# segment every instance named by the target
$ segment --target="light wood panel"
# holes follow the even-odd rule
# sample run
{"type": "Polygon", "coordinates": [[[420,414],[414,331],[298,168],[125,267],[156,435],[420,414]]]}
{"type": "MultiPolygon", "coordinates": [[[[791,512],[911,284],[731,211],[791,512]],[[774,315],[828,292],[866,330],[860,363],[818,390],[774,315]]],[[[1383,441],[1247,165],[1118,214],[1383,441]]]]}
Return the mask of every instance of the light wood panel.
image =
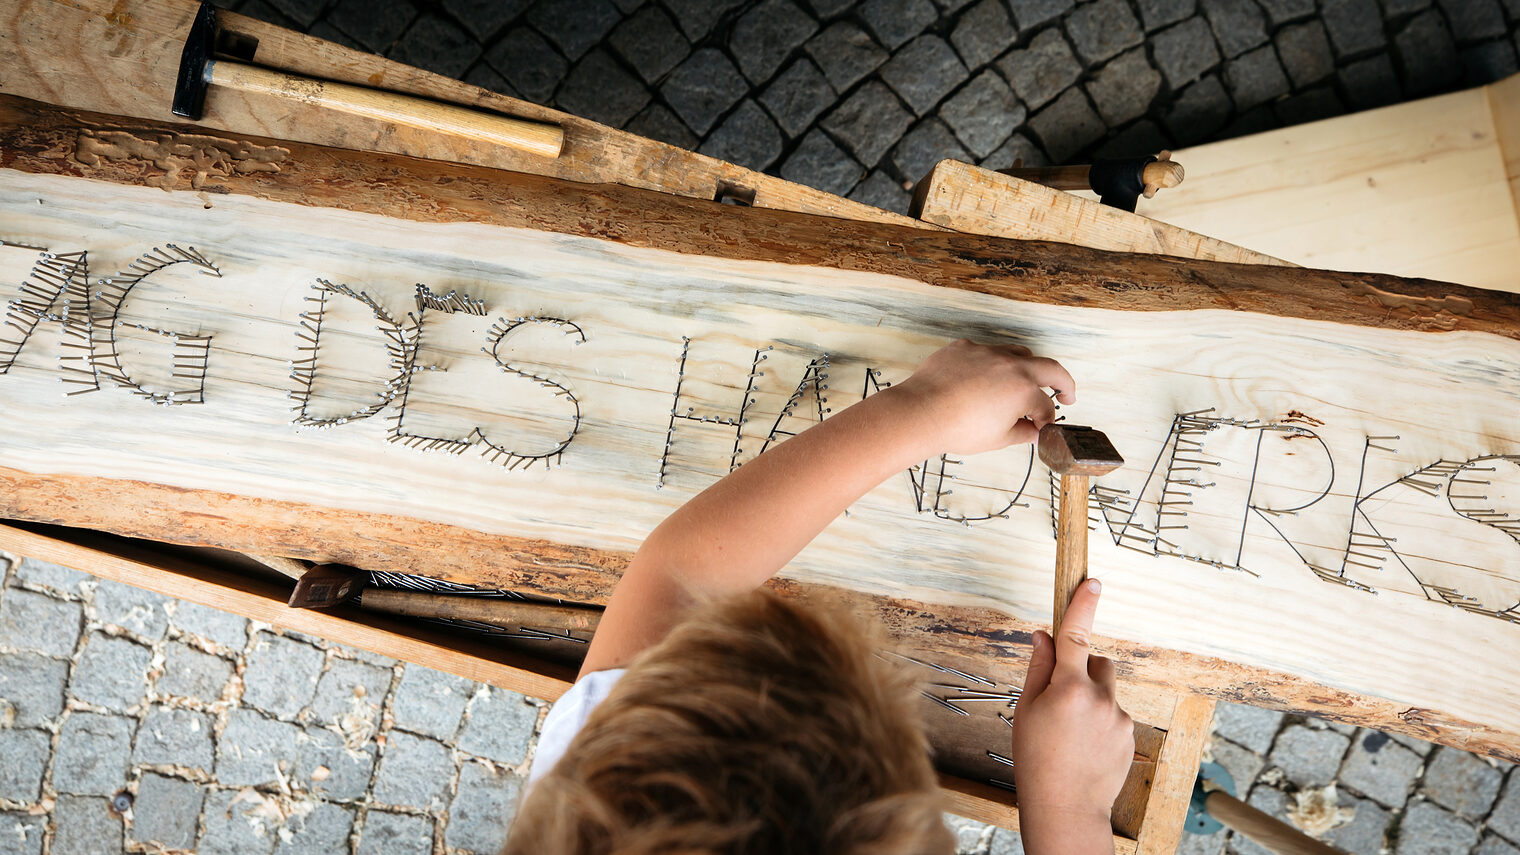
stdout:
{"type": "MultiPolygon", "coordinates": [[[[803,395],[774,438],[807,425],[820,390],[832,409],[906,373],[917,360],[956,334],[1023,343],[1063,360],[1081,380],[1072,420],[1099,424],[1134,463],[1098,484],[1132,492],[1145,531],[1162,509],[1148,471],[1183,473],[1168,450],[1190,429],[1218,466],[1167,556],[1143,555],[1115,544],[1126,522],[1107,511],[1091,564],[1107,586],[1101,626],[1132,678],[1380,724],[1496,753],[1515,754],[1516,712],[1506,693],[1514,663],[1484,660],[1478,675],[1422,666],[1469,650],[1513,647],[1517,627],[1495,617],[1449,608],[1439,590],[1459,591],[1494,613],[1515,602],[1514,539],[1453,507],[1398,480],[1430,461],[1515,453],[1515,298],[1435,283],[1114,254],[684,202],[619,188],[588,188],[454,167],[363,158],[260,140],[223,141],[232,150],[281,147],[280,171],[215,175],[216,195],[170,191],[130,142],[153,132],[118,121],[112,142],[35,107],[10,103],[1,143],[11,169],[0,183],[0,235],[62,250],[89,248],[92,279],[126,268],[148,246],[193,245],[220,265],[221,279],[198,275],[189,262],[149,274],[116,320],[212,337],[204,406],[155,407],[118,389],[60,398],[57,325],[45,323],[0,385],[20,405],[2,429],[8,516],[76,522],[159,537],[241,542],[240,548],[318,558],[343,550],[353,564],[518,586],[596,602],[643,532],[732,463],[733,429],[679,418],[668,458],[672,403],[723,416],[751,397],[739,460],[760,450],[799,384],[803,395]],[[299,318],[318,276],[364,289],[400,318],[420,281],[487,301],[487,318],[430,309],[414,363],[449,369],[415,375],[405,427],[463,439],[472,427],[524,450],[553,448],[569,425],[568,403],[481,355],[495,316],[552,315],[576,322],[587,343],[558,325],[530,324],[499,350],[577,395],[582,421],[558,468],[503,471],[470,447],[462,454],[420,453],[385,442],[388,409],[329,430],[293,431],[286,398],[299,318]],[[1354,506],[1398,543],[1381,570],[1340,569],[1354,506]],[[1321,580],[1300,555],[1337,579],[1380,589],[1382,596],[1321,580]],[[803,382],[827,352],[827,391],[803,382]],[[680,402],[674,400],[684,335],[691,339],[680,402]],[[758,354],[767,358],[752,389],[746,379],[758,354]],[[1215,417],[1277,424],[1271,432],[1215,417]],[[1176,418],[1212,404],[1214,416],[1176,418]]],[[[1051,556],[1049,488],[1025,449],[965,462],[953,498],[929,475],[930,507],[918,512],[906,476],[870,494],[788,569],[789,578],[894,599],[938,642],[987,658],[1013,649],[1001,626],[1027,627],[1048,618],[1051,556]],[[958,520],[1000,510],[1022,483],[1021,506],[967,527],[958,520]]],[[[322,353],[325,413],[370,400],[391,372],[369,309],[339,293],[322,353]]],[[[161,393],[165,341],[118,323],[126,362],[161,393]]],[[[9,247],[10,265],[23,273],[36,254],[9,247]]]]}
{"type": "Polygon", "coordinates": [[[1517,114],[1520,110],[1520,77],[1490,86],[1177,151],[1173,156],[1187,168],[1187,180],[1179,187],[1143,201],[1138,210],[1146,216],[1307,266],[1427,277],[1505,291],[1520,291],[1520,223],[1517,219],[1517,114]]]}
{"type": "Polygon", "coordinates": [[[1135,252],[1239,263],[1284,265],[1279,259],[1137,214],[1103,205],[1096,200],[953,160],[943,160],[915,188],[913,214],[925,222],[964,232],[1019,239],[1054,241],[1122,252],[1135,252]]]}
{"type": "MultiPolygon", "coordinates": [[[[291,103],[288,99],[215,87],[208,92],[204,117],[194,125],[246,134],[500,168],[590,183],[616,183],[709,200],[721,192],[736,192],[757,206],[879,222],[913,225],[909,218],[564,113],[223,10],[217,14],[223,29],[256,42],[255,64],[305,76],[419,96],[499,114],[560,125],[565,135],[563,154],[553,159],[459,137],[291,103]]],[[[0,92],[82,109],[173,122],[170,107],[181,51],[199,3],[192,0],[0,0],[0,69],[0,92]]]]}

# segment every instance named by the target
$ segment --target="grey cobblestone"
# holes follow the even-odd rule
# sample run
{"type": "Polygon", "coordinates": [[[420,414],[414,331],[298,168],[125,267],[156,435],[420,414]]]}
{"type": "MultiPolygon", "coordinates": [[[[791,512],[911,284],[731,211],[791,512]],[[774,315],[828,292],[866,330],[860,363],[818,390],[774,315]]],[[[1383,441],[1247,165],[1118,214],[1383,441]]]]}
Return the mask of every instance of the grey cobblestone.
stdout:
{"type": "Polygon", "coordinates": [[[1486,762],[1466,753],[1447,748],[1439,748],[1427,763],[1420,791],[1426,797],[1461,816],[1471,820],[1482,818],[1493,804],[1503,779],[1501,773],[1486,762]]]}
{"type": "Polygon", "coordinates": [[[241,649],[247,642],[247,619],[227,612],[193,603],[180,601],[177,605],[172,620],[173,625],[182,631],[205,639],[227,648],[241,649]]]}
{"type": "Polygon", "coordinates": [[[301,734],[294,774],[311,791],[332,799],[360,799],[371,784],[376,749],[371,740],[352,749],[335,729],[309,728],[301,734]]]}
{"type": "Polygon", "coordinates": [[[1078,89],[1068,89],[1058,100],[1034,115],[1029,121],[1029,125],[1051,158],[1061,163],[1103,135],[1104,125],[1078,89]]]}
{"type": "Polygon", "coordinates": [[[300,744],[301,729],[289,723],[268,719],[253,710],[237,709],[229,713],[226,726],[218,743],[214,773],[220,784],[234,787],[257,786],[275,783],[295,770],[300,744]]]}
{"type": "MultiPolygon", "coordinates": [[[[40,730],[20,729],[0,729],[0,786],[0,799],[21,803],[31,803],[40,798],[42,781],[52,748],[50,734],[40,730]]],[[[5,832],[0,826],[0,836],[5,832]]]]}
{"type": "Polygon", "coordinates": [[[1478,842],[1478,834],[1474,828],[1431,802],[1421,801],[1410,806],[1400,823],[1396,855],[1463,855],[1471,850],[1478,842]]]}
{"type": "Polygon", "coordinates": [[[197,699],[209,703],[219,699],[233,673],[232,663],[179,642],[172,642],[163,647],[163,668],[155,683],[155,690],[159,695],[197,699]]]}
{"type": "Polygon", "coordinates": [[[919,37],[896,53],[880,70],[880,77],[919,115],[925,115],[949,93],[967,79],[969,72],[949,44],[936,35],[927,34],[919,37]]]}
{"type": "Polygon", "coordinates": [[[503,27],[530,5],[530,0],[442,0],[442,6],[451,16],[469,29],[477,40],[484,41],[500,32],[503,27]]]}
{"type": "Polygon", "coordinates": [[[294,718],[313,698],[325,658],[323,652],[312,646],[288,637],[259,633],[247,657],[247,666],[243,675],[244,687],[242,703],[278,717],[288,719],[294,718]]]}
{"type": "Polygon", "coordinates": [[[1513,843],[1520,844],[1520,772],[1516,772],[1512,769],[1508,776],[1508,781],[1498,802],[1490,813],[1487,822],[1487,827],[1513,843]]]}
{"type": "Polygon", "coordinates": [[[509,32],[486,52],[485,58],[502,76],[528,100],[538,103],[548,103],[568,68],[568,62],[540,35],[524,26],[509,32]]]}
{"type": "Polygon", "coordinates": [[[319,802],[310,813],[287,823],[286,829],[289,834],[281,834],[275,848],[275,855],[306,855],[310,853],[333,853],[347,850],[347,843],[354,820],[353,811],[349,808],[325,802],[319,802]]]}
{"type": "Polygon", "coordinates": [[[962,12],[950,37],[950,41],[968,68],[974,69],[991,61],[1015,40],[1017,33],[1001,0],[981,0],[962,12]]]}
{"type": "Polygon", "coordinates": [[[871,173],[848,194],[849,199],[904,215],[908,211],[910,195],[899,182],[883,171],[878,170],[871,173]]]}
{"type": "Polygon", "coordinates": [[[1161,88],[1162,76],[1147,62],[1144,49],[1136,49],[1117,57],[1101,69],[1086,86],[1087,91],[1102,118],[1110,126],[1122,125],[1147,113],[1151,103],[1161,88]]]}
{"type": "Polygon", "coordinates": [[[451,21],[436,15],[425,15],[414,22],[389,52],[390,57],[404,63],[432,69],[451,77],[459,78],[481,56],[481,47],[471,35],[451,21]]]}
{"type": "Polygon", "coordinates": [[[276,838],[273,829],[266,827],[263,820],[250,817],[249,811],[256,806],[248,802],[233,804],[239,794],[237,790],[213,790],[205,796],[202,820],[204,830],[198,841],[198,855],[270,855],[276,838]]]}
{"type": "Polygon", "coordinates": [[[1270,748],[1284,717],[1283,713],[1254,706],[1221,702],[1216,706],[1215,733],[1260,754],[1265,754],[1270,748]]]}
{"type": "Polygon", "coordinates": [[[711,31],[718,20],[731,10],[743,5],[744,0],[666,0],[664,5],[669,9],[687,37],[694,42],[702,39],[711,31]]]}
{"type": "Polygon", "coordinates": [[[196,841],[197,821],[203,807],[204,791],[195,784],[184,780],[148,773],[140,780],[133,809],[134,819],[128,835],[132,840],[164,849],[193,849],[196,841]]]}
{"type": "Polygon", "coordinates": [[[1300,725],[1291,725],[1278,735],[1269,758],[1270,763],[1282,769],[1289,781],[1302,788],[1323,786],[1333,780],[1350,741],[1346,736],[1331,730],[1318,730],[1300,725]]]}
{"type": "Polygon", "coordinates": [[[787,57],[818,30],[817,22],[790,0],[764,0],[745,12],[734,25],[729,44],[742,72],[755,84],[765,83],[778,70],[787,57]]]}
{"type": "Polygon", "coordinates": [[[1212,761],[1223,767],[1230,775],[1238,788],[1248,787],[1248,782],[1254,781],[1265,765],[1265,759],[1249,750],[1228,741],[1215,738],[1209,744],[1212,761]]]}
{"type": "Polygon", "coordinates": [[[1125,50],[1143,42],[1143,32],[1139,23],[1124,0],[1097,0],[1079,7],[1066,18],[1066,28],[1077,54],[1090,64],[1103,62],[1125,50]]]}
{"type": "Polygon", "coordinates": [[[878,81],[870,81],[865,84],[822,120],[823,127],[843,143],[864,163],[877,163],[881,157],[902,135],[912,121],[911,115],[886,86],[878,81]]]}
{"type": "Polygon", "coordinates": [[[651,95],[641,82],[621,67],[607,51],[598,48],[588,54],[572,68],[559,91],[557,98],[559,105],[581,116],[615,127],[624,125],[649,102],[651,95]]]}
{"type": "Polygon", "coordinates": [[[779,157],[782,149],[782,137],[776,125],[759,105],[747,98],[717,127],[699,149],[701,153],[759,171],[766,169],[779,157]]]}
{"type": "Polygon", "coordinates": [[[688,126],[701,135],[713,127],[719,117],[743,97],[748,87],[744,79],[729,59],[716,49],[706,48],[696,51],[672,72],[660,89],[666,101],[688,126]]]}
{"type": "Polygon", "coordinates": [[[1400,97],[1400,85],[1388,54],[1378,54],[1341,67],[1338,74],[1350,105],[1355,109],[1364,110],[1388,105],[1397,102],[1400,97]]]}
{"type": "Polygon", "coordinates": [[[1445,20],[1437,10],[1430,9],[1414,17],[1394,36],[1394,52],[1398,59],[1411,95],[1425,95],[1443,90],[1455,84],[1461,75],[1455,46],[1445,20]]]}
{"type": "Polygon", "coordinates": [[[1048,21],[1064,16],[1074,8],[1076,0],[1021,0],[1010,5],[1016,24],[1021,31],[1027,32],[1048,21]]]}
{"type": "Polygon", "coordinates": [[[151,650],[123,638],[116,638],[97,632],[89,635],[72,677],[69,690],[79,699],[117,712],[127,712],[142,701],[147,689],[146,674],[151,658],[151,650]]]}
{"type": "Polygon", "coordinates": [[[944,103],[938,113],[972,154],[979,158],[985,157],[997,149],[1026,118],[1026,110],[1000,76],[992,70],[985,70],[944,103]]]}
{"type": "Polygon", "coordinates": [[[138,728],[132,754],[133,764],[162,765],[180,765],[199,769],[209,773],[214,766],[212,719],[205,713],[165,706],[152,706],[138,728]]]}
{"type": "Polygon", "coordinates": [[[438,741],[393,730],[381,761],[373,790],[374,799],[382,804],[406,807],[424,811],[441,809],[444,805],[446,793],[453,769],[448,749],[438,741]]]}
{"type": "Polygon", "coordinates": [[[990,844],[988,855],[1024,855],[1024,849],[1020,832],[999,828],[994,831],[990,844]]]}
{"type": "Polygon", "coordinates": [[[1275,37],[1278,54],[1294,87],[1302,89],[1327,78],[1334,72],[1334,59],[1322,25],[1317,20],[1283,28],[1275,37]]]}
{"type": "Polygon", "coordinates": [[[1490,834],[1485,836],[1479,846],[1474,851],[1473,855],[1520,855],[1520,848],[1515,847],[1496,835],[1490,834]]]}
{"type": "Polygon", "coordinates": [[[321,723],[334,723],[342,716],[355,715],[372,722],[378,722],[380,710],[391,683],[392,674],[391,670],[351,660],[333,659],[327,671],[319,679],[316,693],[310,709],[321,723]]]}
{"type": "Polygon", "coordinates": [[[1274,26],[1280,26],[1286,23],[1304,18],[1314,14],[1316,10],[1315,0],[1258,0],[1267,15],[1270,23],[1274,26]]]}
{"type": "Polygon", "coordinates": [[[1233,57],[1267,42],[1265,19],[1260,9],[1252,0],[1200,0],[1200,5],[1211,26],[1225,57],[1233,57]]]}
{"type": "Polygon", "coordinates": [[[1273,108],[1284,125],[1300,124],[1341,115],[1346,109],[1332,87],[1324,86],[1294,95],[1274,103],[1273,108]]]}
{"type": "Polygon", "coordinates": [[[761,95],[760,100],[785,133],[793,137],[802,134],[822,111],[836,100],[837,94],[818,67],[807,58],[799,58],[777,77],[761,95]]]}
{"type": "Polygon", "coordinates": [[[1149,32],[1165,27],[1188,18],[1196,8],[1196,0],[1137,0],[1144,29],[1149,32]]]}
{"type": "Polygon", "coordinates": [[[15,578],[37,585],[47,587],[65,594],[80,595],[84,593],[83,584],[95,578],[88,574],[48,562],[23,557],[15,569],[15,578]]]}
{"type": "MultiPolygon", "coordinates": [[[[1464,82],[1470,85],[1485,85],[1505,78],[1520,71],[1520,59],[1509,41],[1496,40],[1466,49],[1460,54],[1464,72],[1464,82]]],[[[1519,33],[1516,41],[1520,41],[1519,33]]]]}
{"type": "Polygon", "coordinates": [[[1290,86],[1272,46],[1265,46],[1244,54],[1228,62],[1225,68],[1225,78],[1237,109],[1247,110],[1287,94],[1290,86]]]}
{"type": "Polygon", "coordinates": [[[445,844],[464,852],[491,855],[501,849],[516,806],[521,780],[510,772],[495,770],[477,762],[466,762],[460,770],[458,790],[450,807],[450,820],[444,832],[445,844]]]}
{"type": "Polygon", "coordinates": [[[0,653],[0,702],[0,719],[9,718],[12,727],[35,727],[49,725],[63,710],[65,701],[65,689],[69,666],[66,661],[54,659],[38,653],[22,652],[8,654],[0,653]]]}
{"type": "Polygon", "coordinates": [[[469,702],[467,719],[456,744],[459,749],[484,758],[508,765],[516,765],[525,759],[539,717],[539,709],[519,693],[483,686],[469,702]]]}
{"type": "Polygon", "coordinates": [[[652,103],[643,110],[628,124],[626,129],[633,133],[686,149],[695,149],[699,139],[669,109],[658,103],[652,103]]]}
{"type": "Polygon", "coordinates": [[[860,181],[864,171],[861,165],[840,148],[820,130],[814,129],[805,136],[789,156],[781,171],[782,177],[812,186],[825,191],[842,195],[847,193],[860,181]]]}
{"type": "Polygon", "coordinates": [[[1379,855],[1384,850],[1391,814],[1370,800],[1358,799],[1342,791],[1339,800],[1340,807],[1354,810],[1350,823],[1330,830],[1322,839],[1352,855],[1379,855]]]}
{"type": "Polygon", "coordinates": [[[938,13],[928,0],[866,0],[858,8],[859,15],[880,42],[889,50],[895,50],[916,36],[937,19],[938,13]]]}
{"type": "Polygon", "coordinates": [[[1220,57],[1208,23],[1201,17],[1194,17],[1152,36],[1151,44],[1157,66],[1165,76],[1168,83],[1173,89],[1179,89],[1196,79],[1204,73],[1218,65],[1220,57]]]}
{"type": "Polygon", "coordinates": [[[1068,44],[1057,29],[1051,27],[1037,35],[1026,48],[1012,50],[995,64],[1015,92],[1030,110],[1035,110],[1052,100],[1072,85],[1081,75],[1082,67],[1076,60],[1068,44]]]}
{"type": "Polygon", "coordinates": [[[832,24],[806,43],[805,48],[835,89],[844,92],[884,63],[889,55],[868,33],[849,22],[841,21],[832,24]]]}
{"type": "Polygon", "coordinates": [[[460,719],[472,691],[471,683],[465,679],[418,665],[407,665],[394,695],[392,712],[397,727],[442,739],[452,738],[458,728],[460,719]]]}
{"type": "Polygon", "coordinates": [[[667,14],[657,5],[647,4],[633,15],[625,20],[611,33],[608,42],[615,51],[631,64],[646,82],[654,84],[690,53],[690,45],[667,14]]]}
{"type": "Polygon", "coordinates": [[[358,845],[357,855],[431,855],[433,848],[433,821],[429,818],[377,810],[371,810],[366,814],[358,845]]]}
{"type": "Polygon", "coordinates": [[[1323,20],[1332,44],[1338,55],[1345,57],[1359,56],[1380,48],[1385,44],[1382,17],[1375,0],[1323,0],[1322,5],[1323,20]]]}
{"type": "Polygon", "coordinates": [[[580,58],[601,40],[621,20],[621,14],[609,0],[539,0],[528,9],[527,17],[529,22],[552,42],[572,61],[580,58]]]}
{"type": "Polygon", "coordinates": [[[891,161],[906,181],[916,182],[924,178],[939,161],[946,159],[966,161],[971,158],[943,123],[935,119],[930,119],[921,123],[904,136],[893,152],[891,161]]]}
{"type": "Polygon", "coordinates": [[[980,165],[993,170],[1011,168],[1017,163],[1026,167],[1048,166],[1049,160],[1045,153],[1032,140],[1020,133],[1016,133],[997,150],[982,161],[980,165]]]}
{"type": "Polygon", "coordinates": [[[1454,36],[1461,43],[1469,43],[1504,36],[1506,31],[1503,14],[1497,0],[1436,0],[1438,4],[1445,13],[1451,25],[1454,36]]]}
{"type": "Polygon", "coordinates": [[[0,812],[0,855],[41,855],[43,840],[46,828],[46,817],[14,812],[0,812]]]}
{"type": "Polygon", "coordinates": [[[66,717],[61,727],[51,777],[51,786],[56,792],[80,795],[109,795],[120,789],[125,783],[133,736],[134,722],[126,717],[75,711],[66,717]]]}
{"type": "Polygon", "coordinates": [[[1389,740],[1385,735],[1375,732],[1363,732],[1354,742],[1340,774],[1340,780],[1348,786],[1388,807],[1400,807],[1407,797],[1415,776],[1423,763],[1418,755],[1389,740]]]}
{"type": "Polygon", "coordinates": [[[73,654],[83,625],[83,610],[80,604],[53,598],[47,595],[22,589],[13,588],[5,591],[0,603],[0,646],[40,652],[54,657],[65,657],[73,654]]]}
{"type": "Polygon", "coordinates": [[[54,855],[119,855],[123,850],[123,830],[121,820],[110,812],[108,800],[104,798],[59,795],[52,815],[55,831],[50,851],[54,855]]]}
{"type": "Polygon", "coordinates": [[[337,0],[327,16],[327,20],[372,52],[385,53],[405,31],[417,14],[416,9],[409,4],[390,3],[377,5],[370,0],[337,0]]]}

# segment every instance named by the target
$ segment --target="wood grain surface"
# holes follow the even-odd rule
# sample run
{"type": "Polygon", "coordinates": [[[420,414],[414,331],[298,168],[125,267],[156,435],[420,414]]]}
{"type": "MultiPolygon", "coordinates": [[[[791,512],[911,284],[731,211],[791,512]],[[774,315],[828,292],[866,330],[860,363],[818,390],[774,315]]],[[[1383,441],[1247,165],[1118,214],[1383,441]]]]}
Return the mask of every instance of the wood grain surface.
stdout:
{"type": "MultiPolygon", "coordinates": [[[[511,586],[597,603],[642,535],[684,499],[765,446],[907,374],[927,352],[959,335],[1026,345],[1062,360],[1080,380],[1071,421],[1100,425],[1131,464],[1096,483],[1136,504],[1128,513],[1095,494],[1092,570],[1107,586],[1098,625],[1136,684],[1182,687],[1389,728],[1515,757],[1514,663],[1485,660],[1480,675],[1427,664],[1517,644],[1517,626],[1497,616],[1516,602],[1515,540],[1476,507],[1448,502],[1448,480],[1490,480],[1493,505],[1511,509],[1519,297],[1423,281],[1150,257],[824,219],[374,155],[362,155],[51,110],[11,99],[0,108],[0,238],[65,253],[88,249],[90,277],[134,285],[99,327],[148,398],[111,386],[72,398],[60,395],[60,323],[42,321],[0,381],[11,415],[0,428],[4,515],[511,586]],[[346,284],[398,318],[418,313],[416,284],[482,301],[487,315],[430,308],[404,338],[418,373],[405,373],[405,433],[453,440],[433,453],[386,441],[402,402],[384,396],[395,373],[371,308],[346,292],[329,293],[315,415],[374,410],[324,431],[291,425],[292,364],[319,280],[346,284]],[[167,335],[207,342],[204,405],[152,406],[185,382],[171,376],[167,335]],[[1189,481],[1187,458],[1208,457],[1183,534],[1160,535],[1168,506],[1156,473],[1189,481]],[[557,448],[574,429],[556,464],[507,469],[482,454],[486,439],[526,454],[557,448]],[[170,244],[197,248],[221,276],[186,261],[134,274],[141,253],[170,244]],[[1355,566],[1371,523],[1390,539],[1379,567],[1355,566]],[[1441,460],[1458,461],[1429,496],[1404,479],[1441,460]],[[1151,550],[1136,552],[1123,534],[1150,531],[1151,550]],[[501,370],[516,361],[550,385],[501,370]],[[492,339],[499,318],[516,332],[492,339]]],[[[848,589],[899,604],[892,629],[994,665],[1027,643],[1027,628],[1047,621],[1053,548],[1047,474],[1021,448],[964,461],[930,461],[868,495],[789,567],[782,582],[848,589]]],[[[0,260],[11,280],[25,279],[39,251],[7,245],[0,260]]]]}

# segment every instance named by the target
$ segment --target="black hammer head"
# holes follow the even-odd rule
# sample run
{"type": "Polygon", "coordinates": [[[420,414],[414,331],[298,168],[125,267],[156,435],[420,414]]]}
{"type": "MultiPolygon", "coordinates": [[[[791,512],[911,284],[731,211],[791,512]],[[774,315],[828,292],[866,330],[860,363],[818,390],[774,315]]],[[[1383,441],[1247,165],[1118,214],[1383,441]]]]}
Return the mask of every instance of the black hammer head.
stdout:
{"type": "Polygon", "coordinates": [[[195,120],[201,119],[209,80],[208,67],[211,61],[216,35],[216,8],[203,0],[191,26],[188,38],[183,49],[171,108],[173,114],[195,120]]]}

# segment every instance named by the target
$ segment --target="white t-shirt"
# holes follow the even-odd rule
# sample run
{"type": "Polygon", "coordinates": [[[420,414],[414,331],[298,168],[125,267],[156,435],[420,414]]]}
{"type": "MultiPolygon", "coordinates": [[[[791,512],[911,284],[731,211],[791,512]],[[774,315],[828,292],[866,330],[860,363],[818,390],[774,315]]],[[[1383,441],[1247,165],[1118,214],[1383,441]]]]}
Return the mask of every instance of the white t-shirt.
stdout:
{"type": "Polygon", "coordinates": [[[535,757],[527,779],[530,785],[552,769],[560,759],[593,710],[602,702],[619,679],[626,673],[626,669],[609,669],[590,673],[578,680],[552,707],[544,722],[538,741],[535,757]]]}

